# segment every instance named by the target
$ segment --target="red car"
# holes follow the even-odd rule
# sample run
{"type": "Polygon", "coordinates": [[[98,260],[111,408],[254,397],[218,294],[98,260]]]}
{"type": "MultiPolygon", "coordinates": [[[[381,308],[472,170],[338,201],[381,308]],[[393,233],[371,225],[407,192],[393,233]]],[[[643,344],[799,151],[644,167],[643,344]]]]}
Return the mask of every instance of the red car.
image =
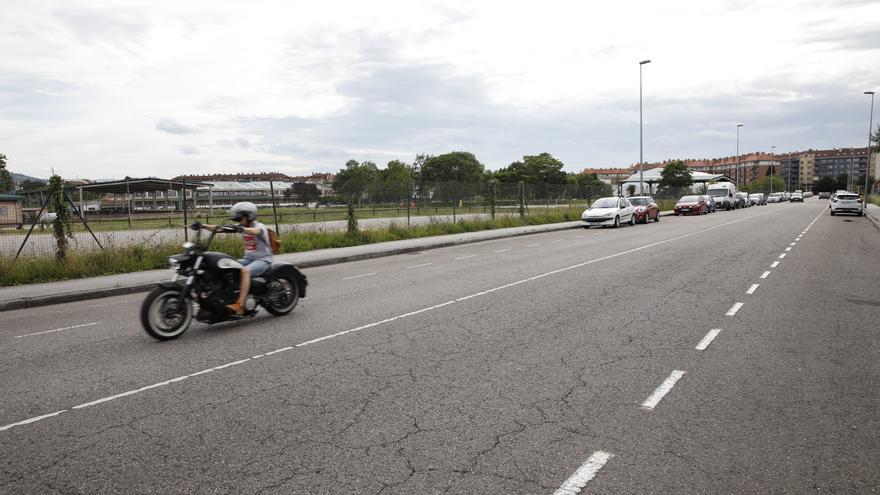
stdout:
{"type": "Polygon", "coordinates": [[[634,212],[635,221],[647,224],[650,219],[659,223],[659,208],[653,198],[648,196],[635,196],[627,198],[629,201],[635,208],[635,214],[634,212]]]}
{"type": "Polygon", "coordinates": [[[684,196],[674,206],[674,216],[683,215],[689,215],[693,214],[700,215],[708,213],[708,205],[705,200],[705,199],[700,196],[692,195],[694,196],[684,196]]]}

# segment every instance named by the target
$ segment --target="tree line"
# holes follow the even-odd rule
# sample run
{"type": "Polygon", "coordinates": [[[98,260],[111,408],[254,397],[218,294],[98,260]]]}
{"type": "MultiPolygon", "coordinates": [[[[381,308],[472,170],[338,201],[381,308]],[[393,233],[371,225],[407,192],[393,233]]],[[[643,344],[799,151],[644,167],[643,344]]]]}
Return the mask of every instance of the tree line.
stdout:
{"type": "Polygon", "coordinates": [[[410,164],[400,160],[391,160],[381,170],[375,162],[349,160],[337,174],[332,186],[337,195],[337,200],[350,201],[357,203],[393,202],[398,203],[429,198],[443,200],[474,200],[485,199],[490,191],[498,191],[505,196],[515,195],[518,187],[523,187],[527,196],[534,199],[592,197],[611,194],[611,186],[599,180],[596,174],[572,173],[564,171],[564,163],[549,153],[527,156],[495,171],[488,170],[472,153],[463,150],[437,155],[418,154],[410,164]]]}

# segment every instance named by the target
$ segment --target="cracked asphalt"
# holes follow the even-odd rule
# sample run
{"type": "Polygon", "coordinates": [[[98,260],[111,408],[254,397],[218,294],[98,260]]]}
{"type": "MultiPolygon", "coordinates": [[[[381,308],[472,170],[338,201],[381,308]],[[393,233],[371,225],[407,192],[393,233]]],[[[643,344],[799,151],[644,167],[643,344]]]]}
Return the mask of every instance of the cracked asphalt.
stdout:
{"type": "Polygon", "coordinates": [[[137,317],[143,294],[0,313],[0,429],[0,467],[0,493],[493,494],[555,493],[597,450],[614,456],[586,482],[581,493],[873,493],[880,490],[880,452],[878,315],[880,311],[880,231],[865,218],[828,216],[825,202],[814,199],[801,204],[780,204],[696,217],[665,217],[657,224],[539,234],[310,269],[310,294],[291,315],[211,326],[196,324],[176,342],[156,343],[141,330],[137,317]],[[687,372],[651,411],[639,407],[674,369],[687,372]],[[693,349],[709,330],[722,329],[705,351],[693,349]],[[73,408],[128,391],[132,394],[80,408],[73,408]],[[724,316],[735,302],[745,303],[735,316],[724,316]],[[777,257],[796,241],[784,260],[777,257]]]}

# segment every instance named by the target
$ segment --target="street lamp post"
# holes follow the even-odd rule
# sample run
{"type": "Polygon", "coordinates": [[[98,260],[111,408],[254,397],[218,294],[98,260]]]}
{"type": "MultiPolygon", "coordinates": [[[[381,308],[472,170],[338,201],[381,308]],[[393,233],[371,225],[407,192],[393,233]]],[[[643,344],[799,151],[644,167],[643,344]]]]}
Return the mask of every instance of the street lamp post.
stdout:
{"type": "Polygon", "coordinates": [[[644,60],[639,62],[639,70],[640,76],[639,89],[640,105],[639,103],[640,119],[640,149],[639,172],[639,179],[640,184],[639,189],[639,194],[644,194],[643,171],[644,167],[643,150],[643,107],[642,84],[642,70],[643,66],[651,62],[650,60],[644,60]]]}
{"type": "Polygon", "coordinates": [[[739,122],[736,127],[736,160],[735,165],[736,183],[738,188],[741,186],[740,181],[740,174],[739,151],[739,129],[745,125],[739,122]]]}
{"type": "Polygon", "coordinates": [[[773,167],[775,162],[775,153],[774,151],[776,146],[775,145],[771,145],[771,151],[770,180],[769,178],[770,186],[770,193],[772,196],[773,190],[773,180],[774,176],[773,171],[774,171],[773,167]]]}
{"type": "Polygon", "coordinates": [[[869,122],[868,142],[867,155],[867,160],[865,176],[865,200],[865,208],[867,208],[869,189],[869,175],[872,150],[871,145],[871,139],[873,111],[874,93],[873,91],[867,91],[863,94],[871,95],[871,104],[869,122]]]}

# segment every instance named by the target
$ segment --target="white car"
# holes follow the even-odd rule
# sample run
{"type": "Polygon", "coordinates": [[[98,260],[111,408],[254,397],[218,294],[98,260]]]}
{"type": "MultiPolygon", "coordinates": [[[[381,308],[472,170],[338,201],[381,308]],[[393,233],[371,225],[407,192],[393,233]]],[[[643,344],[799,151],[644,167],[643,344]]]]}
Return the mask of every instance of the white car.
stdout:
{"type": "Polygon", "coordinates": [[[631,225],[635,225],[635,209],[626,198],[610,197],[606,197],[596,201],[586,210],[582,213],[582,220],[586,229],[592,226],[612,226],[616,228],[623,222],[627,222],[631,225]]]}
{"type": "Polygon", "coordinates": [[[802,203],[803,203],[804,199],[804,196],[802,192],[801,192],[795,191],[797,192],[792,193],[790,198],[790,202],[794,202],[798,201],[802,203]]]}
{"type": "Polygon", "coordinates": [[[777,203],[782,202],[783,193],[771,193],[767,198],[767,203],[777,203]]]}
{"type": "Polygon", "coordinates": [[[863,216],[863,204],[861,199],[858,194],[852,193],[837,193],[831,202],[830,209],[831,209],[830,213],[832,216],[840,213],[854,213],[859,216],[863,216]]]}

